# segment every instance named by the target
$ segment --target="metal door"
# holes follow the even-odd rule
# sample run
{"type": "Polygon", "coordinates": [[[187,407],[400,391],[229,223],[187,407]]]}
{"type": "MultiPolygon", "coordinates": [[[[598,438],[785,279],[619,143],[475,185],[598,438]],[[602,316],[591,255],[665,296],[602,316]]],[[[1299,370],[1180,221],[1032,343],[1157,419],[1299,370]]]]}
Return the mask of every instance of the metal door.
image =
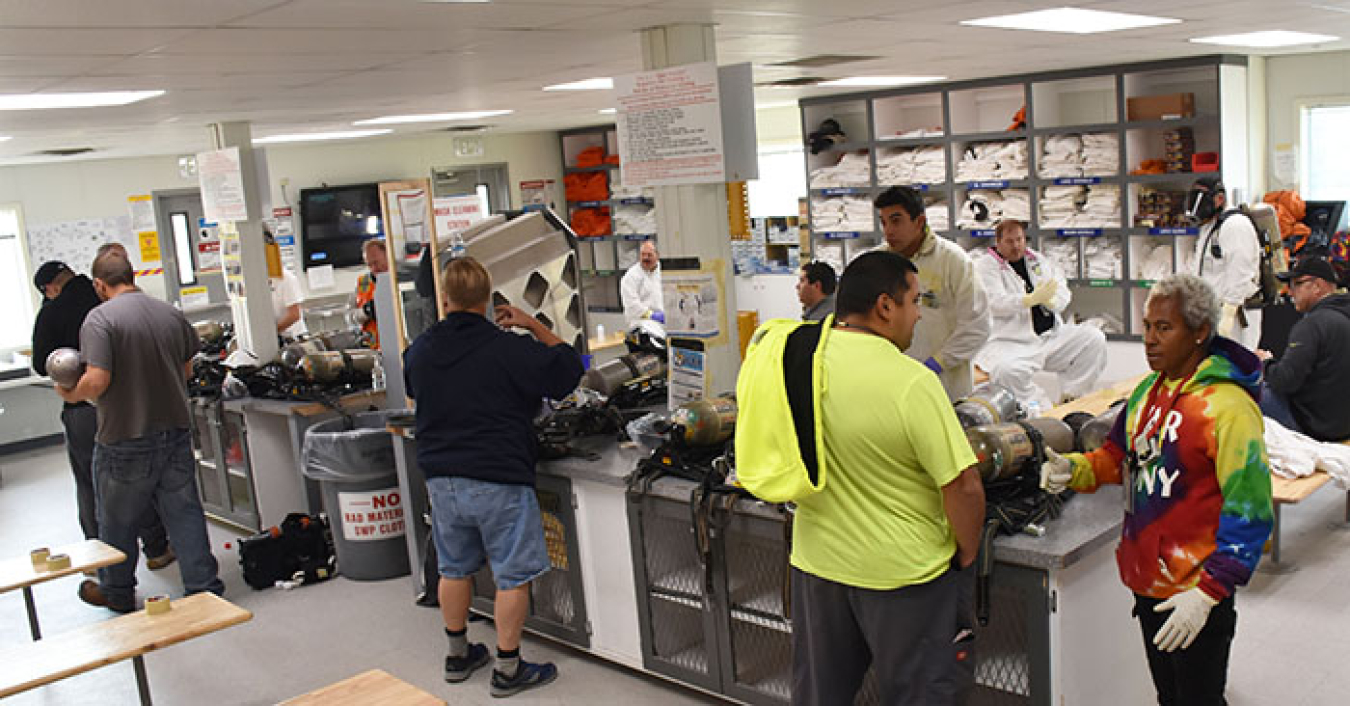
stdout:
{"type": "Polygon", "coordinates": [[[506,211],[511,209],[510,185],[507,164],[490,164],[432,168],[433,197],[440,197],[479,194],[488,207],[484,214],[506,211]]]}
{"type": "MultiPolygon", "coordinates": [[[[205,247],[209,252],[213,239],[217,249],[220,240],[214,237],[214,225],[204,221],[199,189],[177,189],[154,192],[153,196],[165,279],[166,296],[172,303],[181,303],[183,288],[205,285],[210,303],[225,303],[227,298],[223,275],[218,265],[212,267],[212,254],[203,252],[203,234],[206,233],[205,247]]],[[[220,252],[216,249],[214,256],[218,258],[220,252]]]]}

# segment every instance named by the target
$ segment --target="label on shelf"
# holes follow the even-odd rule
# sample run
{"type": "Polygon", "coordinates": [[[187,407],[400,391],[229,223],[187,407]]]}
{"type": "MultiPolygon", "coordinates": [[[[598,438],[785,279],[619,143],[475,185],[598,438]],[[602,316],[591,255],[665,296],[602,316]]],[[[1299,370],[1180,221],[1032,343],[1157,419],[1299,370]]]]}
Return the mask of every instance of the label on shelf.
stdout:
{"type": "Polygon", "coordinates": [[[869,190],[865,187],[832,187],[818,190],[825,196],[837,196],[854,195],[866,193],[869,190]]]}
{"type": "Polygon", "coordinates": [[[655,239],[656,235],[654,234],[621,234],[619,238],[626,241],[644,241],[650,239],[655,239]]]}
{"type": "Polygon", "coordinates": [[[540,211],[544,210],[548,208],[548,204],[526,204],[521,208],[525,212],[540,211]]]}
{"type": "Polygon", "coordinates": [[[604,207],[608,205],[608,201],[582,201],[578,202],[573,202],[573,205],[582,208],[589,208],[604,207]]]}
{"type": "Polygon", "coordinates": [[[1089,287],[1103,288],[1107,288],[1116,286],[1116,281],[1111,279],[1090,279],[1087,283],[1089,287]]]}
{"type": "Polygon", "coordinates": [[[841,240],[856,239],[860,237],[862,233],[855,231],[839,231],[835,232],[824,232],[819,235],[828,240],[841,240]]]}
{"type": "Polygon", "coordinates": [[[1135,286],[1141,288],[1151,288],[1155,284],[1155,280],[1135,280],[1135,286]]]}
{"type": "Polygon", "coordinates": [[[1052,184],[1061,186],[1072,185],[1092,185],[1101,183],[1102,177],[1073,177],[1071,178],[1058,178],[1053,180],[1052,184]]]}
{"type": "Polygon", "coordinates": [[[979,238],[994,237],[997,232],[993,229],[979,229],[967,231],[968,235],[979,238]]]}
{"type": "Polygon", "coordinates": [[[1199,235],[1199,228],[1174,227],[1167,228],[1152,228],[1148,229],[1148,234],[1155,236],[1176,236],[1199,235]]]}
{"type": "Polygon", "coordinates": [[[618,200],[619,205],[652,205],[655,200],[644,197],[632,197],[630,198],[623,198],[618,200]]]}
{"type": "Polygon", "coordinates": [[[1010,185],[1008,180],[990,180],[988,181],[973,181],[966,184],[967,188],[972,189],[993,189],[997,190],[1006,188],[1010,185]]]}
{"type": "Polygon", "coordinates": [[[1099,228],[1075,228],[1073,229],[1059,229],[1055,231],[1058,236],[1063,237],[1095,237],[1103,235],[1103,229],[1099,228]]]}

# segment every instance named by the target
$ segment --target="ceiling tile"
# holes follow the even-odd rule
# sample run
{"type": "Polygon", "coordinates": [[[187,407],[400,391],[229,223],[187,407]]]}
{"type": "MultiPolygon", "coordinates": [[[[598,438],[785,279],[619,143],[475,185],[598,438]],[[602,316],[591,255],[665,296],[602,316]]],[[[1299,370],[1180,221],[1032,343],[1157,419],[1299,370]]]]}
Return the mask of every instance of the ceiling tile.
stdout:
{"type": "Polygon", "coordinates": [[[46,29],[40,28],[18,29],[10,28],[7,23],[5,28],[0,28],[0,51],[7,55],[46,56],[128,55],[144,52],[192,36],[196,30],[180,29],[46,29]]]}

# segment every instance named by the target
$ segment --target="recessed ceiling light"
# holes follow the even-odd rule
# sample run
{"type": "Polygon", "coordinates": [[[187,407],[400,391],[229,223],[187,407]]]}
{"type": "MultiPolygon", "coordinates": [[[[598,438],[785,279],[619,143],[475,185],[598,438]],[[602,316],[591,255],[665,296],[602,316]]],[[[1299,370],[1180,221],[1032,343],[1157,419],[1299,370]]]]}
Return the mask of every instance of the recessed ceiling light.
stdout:
{"type": "Polygon", "coordinates": [[[568,83],[556,84],[544,87],[543,90],[548,91],[577,90],[608,90],[613,89],[613,79],[608,77],[597,77],[568,83]]]}
{"type": "Polygon", "coordinates": [[[163,95],[166,91],[160,90],[134,91],[58,93],[10,94],[0,95],[0,109],[9,111],[120,106],[145,100],[163,95]]]}
{"type": "Polygon", "coordinates": [[[2,142],[7,141],[12,139],[12,136],[0,136],[0,142],[2,142]]]}
{"type": "Polygon", "coordinates": [[[473,111],[442,113],[424,114],[391,115],[370,119],[355,121],[353,125],[371,125],[458,121],[463,120],[475,120],[490,117],[511,114],[513,110],[484,110],[482,111],[473,111]]]}
{"type": "Polygon", "coordinates": [[[614,108],[605,108],[598,111],[601,114],[616,114],[618,109],[614,108]]]}
{"type": "Polygon", "coordinates": [[[391,133],[392,129],[375,129],[373,130],[360,130],[305,133],[273,135],[254,139],[252,144],[267,144],[351,139],[381,135],[391,133]]]}
{"type": "Polygon", "coordinates": [[[947,76],[857,76],[823,81],[816,85],[834,87],[887,87],[911,85],[945,80],[947,76]]]}
{"type": "Polygon", "coordinates": [[[1065,7],[961,21],[961,25],[1008,29],[1083,34],[1106,32],[1180,23],[1178,19],[1065,7]]]}
{"type": "Polygon", "coordinates": [[[1258,48],[1272,48],[1337,41],[1341,37],[1282,30],[1268,30],[1229,35],[1221,35],[1189,39],[1193,43],[1197,43],[1258,48]]]}

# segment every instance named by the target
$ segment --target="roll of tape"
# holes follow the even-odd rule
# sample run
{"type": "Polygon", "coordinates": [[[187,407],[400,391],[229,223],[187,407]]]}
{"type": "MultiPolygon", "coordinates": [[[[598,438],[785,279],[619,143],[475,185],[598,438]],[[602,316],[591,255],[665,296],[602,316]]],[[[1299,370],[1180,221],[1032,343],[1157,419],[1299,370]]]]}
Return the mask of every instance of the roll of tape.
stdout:
{"type": "Polygon", "coordinates": [[[56,571],[66,569],[71,566],[71,560],[69,556],[65,554],[52,554],[47,557],[46,564],[47,571],[56,571]]]}
{"type": "Polygon", "coordinates": [[[161,594],[147,598],[145,602],[145,610],[148,615],[158,615],[166,613],[171,610],[171,602],[168,595],[161,594]]]}
{"type": "Polygon", "coordinates": [[[48,559],[50,555],[50,550],[46,547],[42,547],[31,550],[30,554],[31,560],[34,568],[38,570],[46,570],[48,559]]]}

